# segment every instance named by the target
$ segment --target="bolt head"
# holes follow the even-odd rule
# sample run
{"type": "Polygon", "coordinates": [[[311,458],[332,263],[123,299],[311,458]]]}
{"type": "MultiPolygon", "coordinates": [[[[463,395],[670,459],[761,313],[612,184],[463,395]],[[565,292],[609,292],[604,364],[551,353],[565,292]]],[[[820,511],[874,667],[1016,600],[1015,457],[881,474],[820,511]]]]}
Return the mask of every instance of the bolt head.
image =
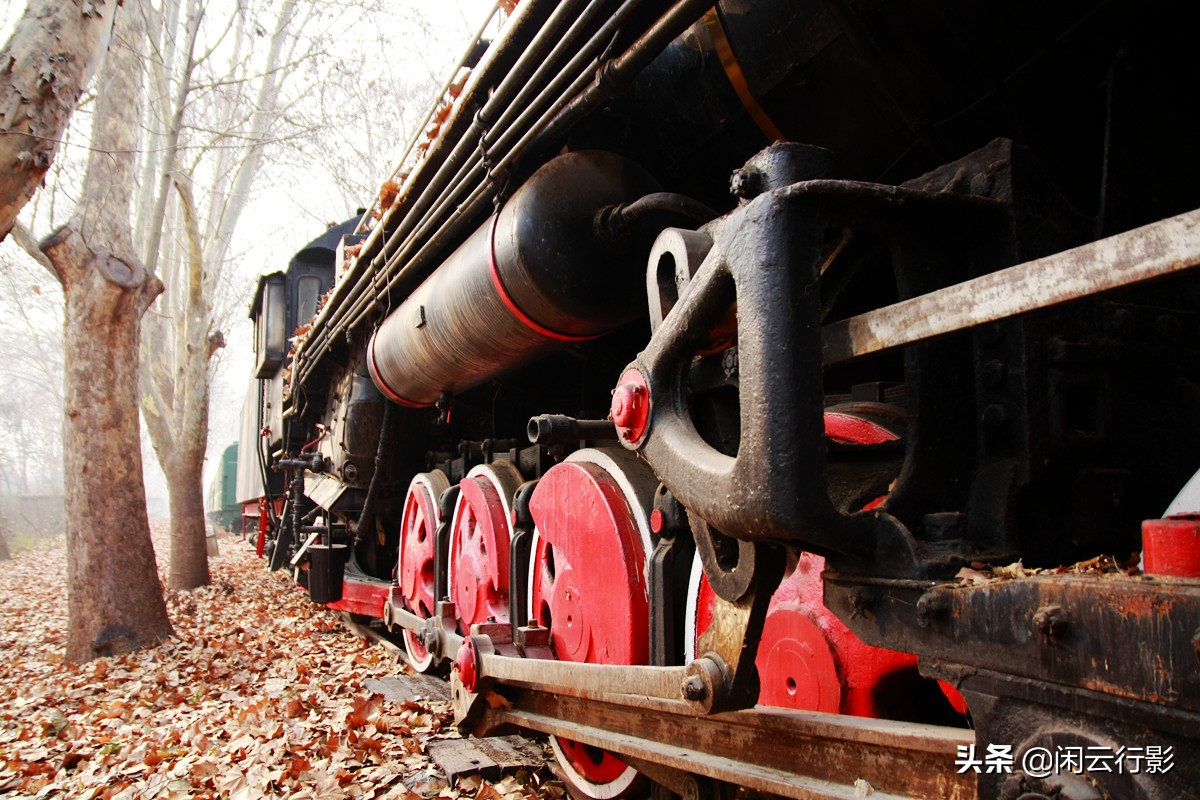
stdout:
{"type": "Polygon", "coordinates": [[[703,680],[698,676],[694,675],[687,678],[683,683],[681,687],[681,693],[684,699],[691,701],[700,701],[704,699],[707,693],[707,690],[703,680]]]}
{"type": "Polygon", "coordinates": [[[623,384],[615,389],[611,406],[612,418],[617,424],[624,427],[629,427],[635,422],[637,413],[641,409],[645,391],[644,387],[633,384],[623,384]]]}
{"type": "Polygon", "coordinates": [[[463,642],[455,658],[455,665],[461,682],[468,692],[475,692],[478,684],[477,662],[474,644],[468,639],[463,642]]]}

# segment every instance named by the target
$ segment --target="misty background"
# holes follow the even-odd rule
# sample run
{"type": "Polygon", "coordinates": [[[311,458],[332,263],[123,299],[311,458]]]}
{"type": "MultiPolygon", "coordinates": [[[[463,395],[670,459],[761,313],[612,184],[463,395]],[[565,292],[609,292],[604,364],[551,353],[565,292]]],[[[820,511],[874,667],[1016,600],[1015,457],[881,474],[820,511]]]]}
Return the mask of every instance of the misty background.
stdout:
{"type": "MultiPolygon", "coordinates": [[[[205,485],[211,481],[222,451],[236,439],[253,360],[249,304],[259,275],[286,268],[291,255],[333,223],[340,222],[370,203],[380,184],[390,177],[455,64],[496,4],[487,0],[453,0],[433,4],[419,0],[354,1],[353,26],[322,32],[329,42],[318,56],[299,66],[308,91],[294,109],[297,134],[272,144],[269,157],[251,191],[243,218],[234,234],[213,311],[227,344],[214,358],[205,485]]],[[[0,247],[0,379],[0,522],[12,545],[63,532],[62,491],[62,292],[56,280],[9,237],[0,247]]],[[[87,156],[90,94],[86,92],[45,186],[21,214],[22,221],[41,236],[63,222],[75,204],[87,156]]],[[[167,483],[146,437],[142,436],[147,502],[151,518],[167,515],[167,483]]],[[[0,34],[6,41],[24,9],[24,0],[0,0],[0,34]]],[[[215,0],[206,5],[209,20],[219,22],[235,0],[215,0]]]]}

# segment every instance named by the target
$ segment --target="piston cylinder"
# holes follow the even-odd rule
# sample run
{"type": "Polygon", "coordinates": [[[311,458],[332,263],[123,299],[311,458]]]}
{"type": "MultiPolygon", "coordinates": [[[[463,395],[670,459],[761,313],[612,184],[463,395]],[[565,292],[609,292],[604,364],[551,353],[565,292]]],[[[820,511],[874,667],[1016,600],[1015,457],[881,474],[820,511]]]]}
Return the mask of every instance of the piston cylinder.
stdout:
{"type": "Polygon", "coordinates": [[[577,151],[560,156],[536,171],[495,216],[482,225],[378,327],[368,346],[370,375],[383,394],[395,402],[414,407],[432,406],[443,392],[457,393],[479,385],[514,368],[574,342],[596,338],[637,317],[642,309],[644,254],[638,254],[638,236],[621,242],[604,241],[595,232],[595,214],[607,205],[628,202],[656,190],[654,181],[642,168],[620,156],[602,151],[577,151]]]}

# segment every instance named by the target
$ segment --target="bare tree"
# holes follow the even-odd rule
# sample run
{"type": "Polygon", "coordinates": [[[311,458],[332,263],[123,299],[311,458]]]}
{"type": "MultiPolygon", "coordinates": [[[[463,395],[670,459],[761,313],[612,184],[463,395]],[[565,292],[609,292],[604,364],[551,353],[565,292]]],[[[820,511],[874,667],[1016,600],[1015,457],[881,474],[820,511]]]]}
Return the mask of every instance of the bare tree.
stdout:
{"type": "Polygon", "coordinates": [[[50,166],[84,87],[89,83],[109,41],[118,0],[31,0],[8,42],[0,52],[0,240],[5,239],[13,227],[18,213],[34,194],[50,166]]]}
{"type": "Polygon", "coordinates": [[[341,32],[373,10],[370,2],[342,5],[303,0],[260,0],[243,3],[225,19],[205,18],[207,5],[199,0],[166,0],[162,14],[152,20],[157,48],[152,63],[152,97],[159,98],[148,125],[152,132],[137,219],[144,262],[159,274],[167,286],[143,334],[142,413],[171,494],[171,552],[169,582],[174,589],[192,588],[208,582],[203,502],[202,473],[208,435],[208,411],[213,357],[224,343],[214,303],[235,234],[257,178],[272,155],[325,129],[304,107],[310,103],[312,81],[319,81],[341,32]]]}

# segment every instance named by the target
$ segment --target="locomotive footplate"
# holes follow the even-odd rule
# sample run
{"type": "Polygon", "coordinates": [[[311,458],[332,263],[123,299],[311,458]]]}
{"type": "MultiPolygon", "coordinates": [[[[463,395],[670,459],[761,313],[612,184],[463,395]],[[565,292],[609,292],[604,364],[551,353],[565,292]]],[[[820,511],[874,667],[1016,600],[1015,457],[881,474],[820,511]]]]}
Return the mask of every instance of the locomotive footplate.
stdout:
{"type": "Polygon", "coordinates": [[[1194,580],[1114,574],[1045,575],[964,585],[845,578],[825,573],[825,601],[865,642],[888,641],[920,656],[921,673],[952,683],[967,698],[976,735],[975,745],[961,756],[958,767],[980,772],[980,798],[1031,796],[1150,798],[1188,796],[1200,779],[1200,765],[1189,757],[1200,720],[1200,584],[1194,580]],[[987,752],[1004,756],[989,771],[975,770],[987,752]]]}

